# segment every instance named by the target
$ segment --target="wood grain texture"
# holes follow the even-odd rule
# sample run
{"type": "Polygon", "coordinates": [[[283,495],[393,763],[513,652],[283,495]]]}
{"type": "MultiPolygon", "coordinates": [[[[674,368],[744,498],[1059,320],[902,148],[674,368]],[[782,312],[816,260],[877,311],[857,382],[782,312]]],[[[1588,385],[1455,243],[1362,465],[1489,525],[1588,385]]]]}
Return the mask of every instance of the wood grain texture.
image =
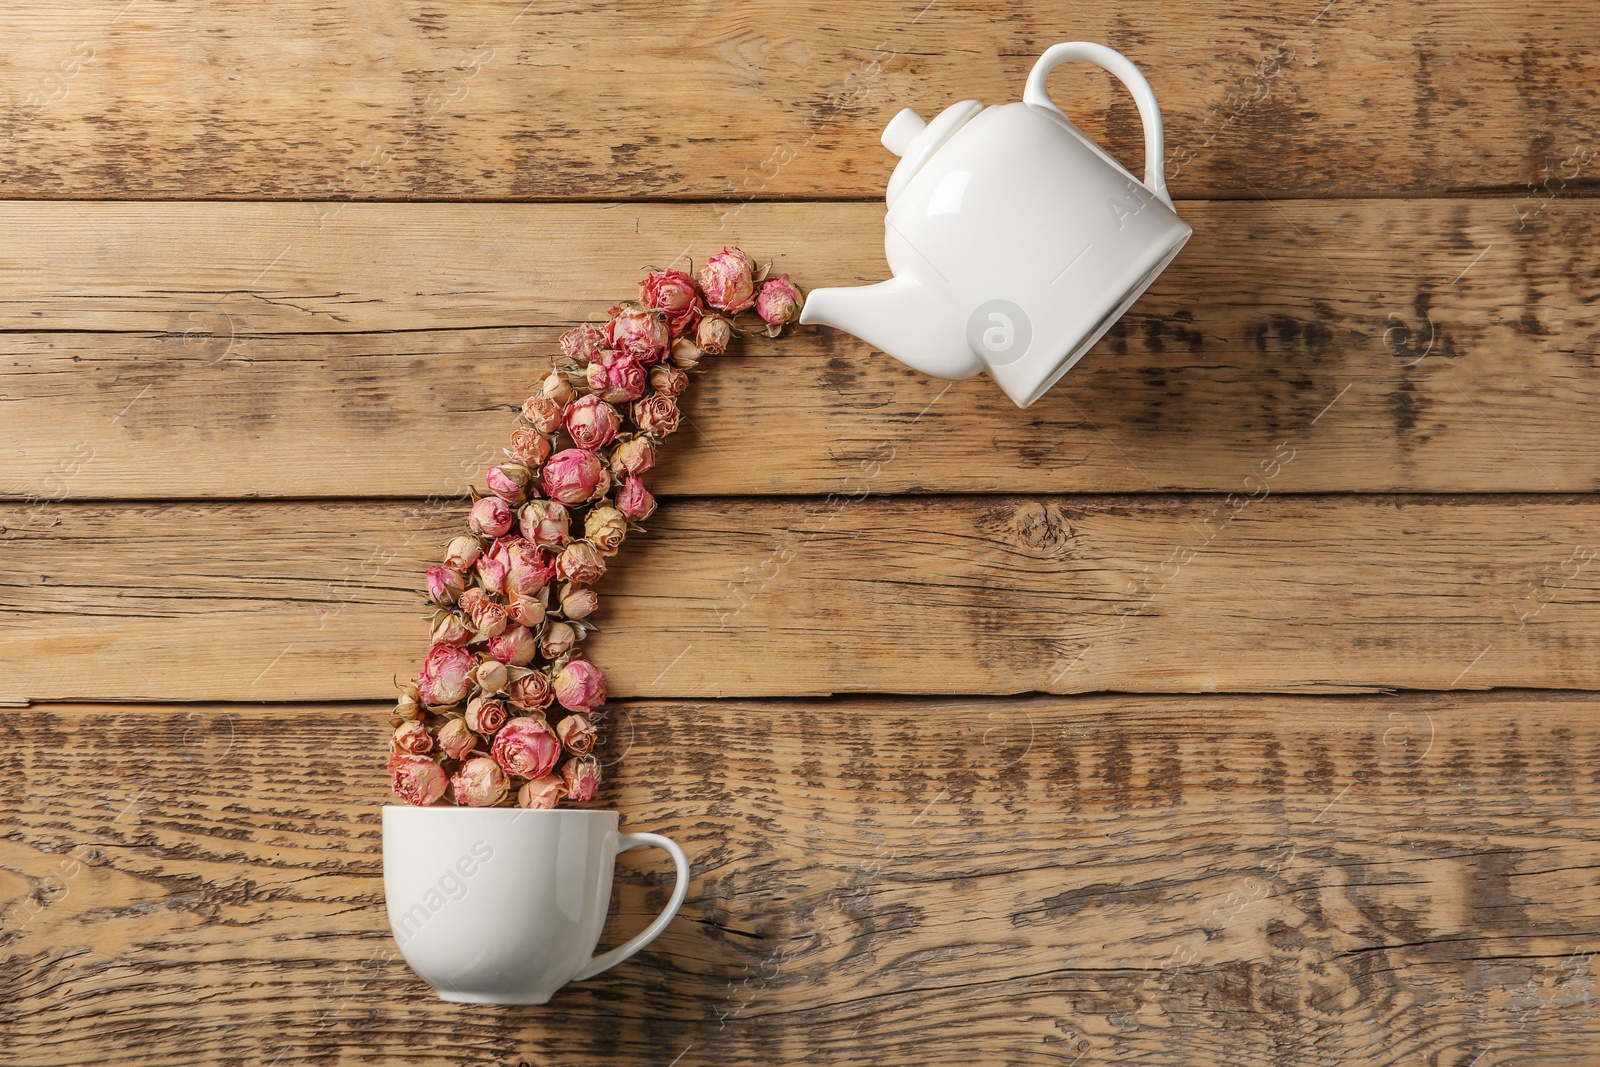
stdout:
{"type": "MultiPolygon", "coordinates": [[[[1258,493],[1188,498],[947,497],[874,500],[671,500],[623,550],[601,583],[600,633],[588,645],[619,696],[776,696],[858,692],[979,694],[1116,690],[1168,692],[1598,686],[1600,511],[1592,498],[1279,497],[1263,473],[1258,493]]],[[[461,502],[441,504],[119,504],[0,509],[0,699],[383,699],[425,654],[421,573],[461,522],[461,502]]]]}
{"type": "MultiPolygon", "coordinates": [[[[1600,1033],[1594,1002],[1600,818],[1584,799],[1600,782],[1600,705],[1589,695],[1386,698],[1096,698],[924,703],[903,701],[647,704],[618,707],[608,797],[631,827],[668,833],[686,846],[696,871],[681,917],[640,957],[537,1008],[462,1009],[435,1002],[395,955],[383,910],[376,806],[383,802],[381,707],[34,707],[0,723],[0,792],[12,814],[0,839],[0,1004],[8,1066],[46,1067],[88,1048],[124,1064],[491,1064],[791,1062],[913,1064],[1128,1062],[1163,1065],[1592,1064],[1600,1033]],[[315,749],[306,774],[283,774],[285,721],[293,720],[298,753],[315,749]]],[[[664,900],[666,872],[647,852],[623,857],[608,943],[639,927],[664,900]]]]}
{"type": "MultiPolygon", "coordinates": [[[[924,377],[839,332],[813,327],[775,343],[751,338],[740,356],[707,362],[658,483],[667,493],[730,494],[859,492],[864,466],[893,453],[871,479],[876,492],[1232,491],[1285,440],[1301,450],[1277,486],[1285,491],[1590,491],[1600,484],[1600,462],[1587,432],[1600,391],[1600,266],[1582,251],[1600,242],[1600,200],[1561,200],[1522,220],[1506,200],[1185,204],[1198,232],[1180,259],[1068,380],[1024,413],[983,378],[955,385],[924,377]]],[[[0,493],[22,499],[254,496],[414,496],[457,491],[504,439],[523,391],[548,365],[558,330],[631,293],[639,267],[714,248],[715,207],[672,205],[353,205],[321,229],[306,205],[0,204],[14,241],[0,275],[0,442],[8,452],[0,493]]],[[[753,205],[732,220],[728,233],[809,285],[862,283],[882,276],[881,217],[872,205],[753,205]]]]}
{"type": "MultiPolygon", "coordinates": [[[[506,2],[396,5],[298,0],[272,5],[135,2],[131,5],[9,4],[0,19],[0,36],[13,43],[0,65],[6,136],[0,140],[0,195],[17,198],[277,198],[322,200],[879,197],[893,160],[877,141],[882,125],[903,106],[930,114],[955,100],[1014,101],[1037,54],[1063,38],[1102,41],[1126,52],[1153,81],[1167,129],[1167,168],[1178,196],[1330,195],[1517,188],[1565,173],[1564,160],[1597,142],[1600,65],[1592,48],[1600,20],[1589,0],[1411,0],[1404,2],[1174,4],[1136,13],[1108,0],[1061,0],[1008,4],[1003,19],[986,3],[673,3],[624,2],[599,9],[506,2]]],[[[1139,160],[1143,141],[1132,100],[1104,74],[1079,70],[1053,80],[1065,108],[1120,159],[1139,160]]]]}

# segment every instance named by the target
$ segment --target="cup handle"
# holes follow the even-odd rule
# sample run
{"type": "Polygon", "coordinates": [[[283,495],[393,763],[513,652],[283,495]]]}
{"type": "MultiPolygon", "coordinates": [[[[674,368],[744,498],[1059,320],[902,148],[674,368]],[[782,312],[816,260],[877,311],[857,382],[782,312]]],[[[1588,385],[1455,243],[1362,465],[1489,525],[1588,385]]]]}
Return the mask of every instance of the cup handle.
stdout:
{"type": "Polygon", "coordinates": [[[666,851],[673,859],[676,871],[676,879],[672,894],[664,910],[640,933],[622,945],[592,958],[573,980],[583,980],[594,976],[629,958],[654,940],[675,916],[686,896],[691,875],[689,860],[681,847],[667,837],[651,833],[623,834],[618,840],[617,853],[648,845],[654,845],[666,851]]]}
{"type": "Polygon", "coordinates": [[[1052,46],[1037,60],[1027,79],[1022,100],[1027,104],[1060,112],[1048,94],[1047,77],[1055,67],[1071,61],[1087,61],[1106,69],[1120,80],[1134,98],[1143,125],[1145,137],[1145,185],[1169,207],[1173,206],[1164,177],[1163,130],[1158,104],[1149,83],[1136,66],[1122,54],[1106,46],[1088,42],[1067,42],[1052,46]]]}

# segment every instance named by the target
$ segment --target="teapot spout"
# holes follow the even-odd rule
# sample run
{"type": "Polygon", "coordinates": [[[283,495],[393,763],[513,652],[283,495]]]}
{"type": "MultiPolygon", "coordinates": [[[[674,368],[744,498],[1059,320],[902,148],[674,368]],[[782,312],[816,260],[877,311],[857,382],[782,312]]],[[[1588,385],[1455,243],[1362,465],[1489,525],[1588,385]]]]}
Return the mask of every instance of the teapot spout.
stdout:
{"type": "Polygon", "coordinates": [[[802,324],[820,323],[845,331],[921,372],[941,378],[961,379],[973,376],[983,365],[964,340],[960,322],[953,322],[947,308],[924,286],[910,277],[895,277],[869,286],[816,289],[807,294],[800,318],[802,324]]]}

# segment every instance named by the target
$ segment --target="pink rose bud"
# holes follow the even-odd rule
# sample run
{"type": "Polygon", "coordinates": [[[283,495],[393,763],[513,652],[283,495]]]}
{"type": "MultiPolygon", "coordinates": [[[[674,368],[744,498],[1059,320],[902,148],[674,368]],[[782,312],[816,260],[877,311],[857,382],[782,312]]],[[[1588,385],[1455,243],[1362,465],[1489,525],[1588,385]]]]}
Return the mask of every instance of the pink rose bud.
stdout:
{"type": "Polygon", "coordinates": [[[450,783],[456,803],[461,806],[480,807],[492,807],[501,803],[508,795],[510,783],[505,774],[492,758],[476,757],[466,761],[451,779],[450,783]]]}
{"type": "Polygon", "coordinates": [[[540,467],[548,458],[551,452],[551,443],[549,437],[536,428],[524,426],[514,430],[511,435],[511,447],[506,450],[508,455],[524,466],[533,469],[540,467]]]}
{"type": "Polygon", "coordinates": [[[568,432],[575,444],[581,448],[596,452],[611,442],[620,426],[621,421],[616,409],[596,395],[581,397],[568,407],[565,414],[565,424],[568,432]]]}
{"type": "Polygon", "coordinates": [[[526,782],[518,789],[517,804],[524,809],[553,809],[565,793],[565,779],[556,775],[547,775],[526,782]]]}
{"type": "Polygon", "coordinates": [[[591,589],[568,585],[563,587],[560,603],[562,613],[567,619],[580,620],[586,618],[598,609],[598,598],[596,592],[591,589]]]}
{"type": "Polygon", "coordinates": [[[700,274],[701,287],[709,305],[734,315],[751,307],[755,300],[754,261],[742,251],[725,247],[723,251],[709,257],[700,274]]]}
{"type": "Polygon", "coordinates": [[[724,316],[708,315],[702,319],[697,330],[695,341],[698,348],[706,355],[719,356],[725,352],[732,339],[733,334],[731,323],[724,316]]]}
{"type": "Polygon", "coordinates": [[[580,365],[586,365],[600,356],[605,343],[605,337],[601,329],[591,324],[586,323],[567,331],[560,336],[559,341],[563,354],[570,360],[580,365]]]}
{"type": "Polygon", "coordinates": [[[614,309],[605,329],[607,343],[616,353],[630,356],[646,367],[665,358],[671,338],[668,327],[663,317],[655,312],[631,307],[614,309]]]}
{"type": "Polygon", "coordinates": [[[519,464],[506,464],[490,467],[486,473],[486,484],[493,494],[513,506],[521,503],[526,497],[527,489],[531,479],[531,473],[528,468],[519,464]]]}
{"type": "Polygon", "coordinates": [[[545,434],[555,433],[561,427],[565,404],[555,398],[542,395],[536,395],[527,399],[522,406],[522,416],[536,430],[545,434]]]}
{"type": "Polygon", "coordinates": [[[631,475],[623,481],[617,496],[617,508],[629,521],[639,522],[649,517],[655,509],[656,503],[653,496],[644,485],[642,479],[631,475]]]}
{"type": "Polygon", "coordinates": [[[507,598],[506,611],[509,620],[522,626],[535,629],[543,622],[547,614],[547,607],[543,599],[538,595],[524,595],[513,593],[507,598]]]}
{"type": "Polygon", "coordinates": [[[503,557],[495,555],[491,548],[491,552],[481,556],[475,568],[479,586],[486,592],[497,595],[504,594],[508,565],[503,557]]]}
{"type": "Polygon", "coordinates": [[[564,764],[561,771],[566,789],[566,798],[576,803],[583,803],[592,800],[596,792],[600,779],[599,765],[594,760],[585,758],[573,758],[564,764]]]}
{"type": "Polygon", "coordinates": [[[444,565],[454,570],[464,572],[473,566],[482,553],[483,543],[477,538],[467,535],[459,535],[451,540],[446,549],[444,565]]]}
{"type": "Polygon", "coordinates": [[[470,730],[486,736],[494,735],[506,723],[508,714],[504,703],[498,699],[483,697],[477,697],[468,704],[464,721],[470,730]]]}
{"type": "Polygon", "coordinates": [[[541,381],[540,395],[555,399],[564,406],[572,402],[576,397],[576,393],[564,375],[557,371],[553,371],[541,381]]]}
{"type": "Polygon", "coordinates": [[[670,351],[670,360],[673,365],[686,370],[693,369],[699,362],[704,354],[698,345],[688,337],[683,337],[675,341],[670,351]]]}
{"type": "Polygon", "coordinates": [[[627,529],[627,518],[617,509],[602,505],[597,505],[589,511],[585,518],[585,539],[592,544],[603,554],[607,556],[614,555],[624,540],[627,529]]]}
{"type": "Polygon", "coordinates": [[[650,370],[649,379],[650,386],[657,392],[673,398],[679,397],[688,386],[688,375],[682,370],[669,364],[659,364],[650,370]]]}
{"type": "Polygon", "coordinates": [[[569,538],[569,514],[566,508],[558,502],[540,499],[531,501],[523,506],[518,515],[519,528],[524,538],[537,546],[549,548],[561,547],[569,538]]]}
{"type": "Polygon", "coordinates": [[[568,652],[575,646],[579,638],[577,629],[563,622],[554,622],[549,625],[540,637],[540,652],[546,659],[554,660],[568,652]]]}
{"type": "Polygon", "coordinates": [[[532,712],[541,711],[548,706],[553,698],[553,693],[549,677],[542,671],[536,670],[510,682],[507,691],[507,697],[513,705],[522,710],[532,712]]]}
{"type": "Polygon", "coordinates": [[[531,630],[522,625],[512,625],[487,643],[487,650],[493,658],[510,666],[525,666],[533,661],[537,653],[537,642],[531,630]]]}
{"type": "Polygon", "coordinates": [[[799,289],[789,280],[789,275],[785,274],[767,281],[762,285],[756,300],[756,309],[760,317],[772,327],[780,327],[786,324],[798,321],[802,305],[802,296],[799,289]]]}
{"type": "Polygon", "coordinates": [[[701,298],[694,281],[689,275],[680,270],[651,271],[639,284],[641,301],[646,308],[663,312],[671,335],[674,339],[696,324],[702,309],[701,298]]]}
{"type": "Polygon", "coordinates": [[[478,744],[478,737],[462,718],[451,717],[439,730],[438,741],[440,749],[450,758],[464,761],[478,744]]]}
{"type": "Polygon", "coordinates": [[[505,562],[507,570],[504,586],[507,595],[533,596],[543,589],[554,579],[554,566],[549,554],[524,538],[516,537],[503,539],[497,543],[496,549],[505,562]]]}
{"type": "Polygon", "coordinates": [[[593,452],[578,447],[557,452],[548,462],[543,471],[543,483],[547,495],[562,504],[575,505],[586,503],[601,494],[606,486],[605,472],[599,457],[593,452]]]}
{"type": "Polygon", "coordinates": [[[647,386],[647,373],[645,367],[636,359],[630,355],[606,353],[603,358],[591,363],[588,368],[587,377],[590,388],[604,400],[611,403],[625,403],[643,396],[647,386]]]}
{"type": "Polygon", "coordinates": [[[496,736],[490,751],[491,757],[507,774],[533,779],[548,775],[555,767],[559,759],[561,750],[560,742],[542,716],[521,716],[509,720],[496,736]]]}
{"type": "Polygon", "coordinates": [[[441,606],[446,606],[456,603],[466,586],[466,579],[459,571],[440,565],[434,565],[429,567],[426,573],[427,591],[430,599],[441,606]]]}
{"type": "Polygon", "coordinates": [[[424,806],[432,804],[443,796],[447,785],[446,776],[437,761],[427,756],[404,754],[395,754],[391,758],[388,764],[392,779],[392,790],[397,797],[413,805],[424,806]]]}
{"type": "Polygon", "coordinates": [[[668,436],[677,429],[680,421],[680,413],[675,400],[671,396],[661,393],[652,393],[632,405],[632,415],[635,422],[645,431],[658,438],[668,436]]]}
{"type": "Polygon", "coordinates": [[[556,732],[563,746],[574,755],[587,755],[592,751],[596,738],[596,730],[590,719],[580,713],[564,717],[558,724],[556,732]]]}
{"type": "Polygon", "coordinates": [[[468,619],[477,630],[480,637],[493,638],[503,632],[507,624],[507,615],[504,607],[499,604],[484,590],[474,587],[463,593],[458,603],[468,619]]]}
{"type": "Polygon", "coordinates": [[[509,530],[513,521],[513,513],[505,501],[495,496],[486,496],[476,501],[471,510],[469,517],[469,524],[476,533],[489,538],[497,538],[509,530]]]}
{"type": "Polygon", "coordinates": [[[433,739],[426,726],[420,722],[413,721],[404,723],[395,730],[391,743],[392,752],[399,754],[410,754],[419,755],[429,753],[433,747],[433,739]]]}
{"type": "Polygon", "coordinates": [[[509,674],[506,665],[495,659],[489,659],[479,662],[473,673],[473,678],[479,689],[485,694],[495,694],[507,689],[509,674]]]}
{"type": "Polygon", "coordinates": [[[586,714],[603,705],[606,699],[606,688],[603,674],[593,663],[582,659],[574,659],[565,665],[557,674],[553,684],[553,688],[556,700],[569,710],[586,714]]]}
{"type": "Polygon", "coordinates": [[[557,571],[564,579],[578,584],[587,585],[595,583],[605,572],[606,566],[604,558],[595,546],[585,541],[575,541],[563,549],[557,561],[557,571]]]}
{"type": "Polygon", "coordinates": [[[459,647],[464,646],[476,636],[476,630],[459,615],[452,612],[443,612],[436,616],[430,629],[430,644],[439,644],[459,647]]]}
{"type": "Polygon", "coordinates": [[[656,460],[656,449],[654,444],[647,436],[638,436],[617,442],[609,454],[609,467],[612,473],[619,478],[626,475],[642,475],[654,467],[656,460]]]}
{"type": "Polygon", "coordinates": [[[420,701],[430,707],[447,707],[458,703],[466,697],[470,690],[470,673],[476,662],[475,658],[463,648],[445,645],[436,645],[431,648],[417,679],[417,690],[420,701]]]}

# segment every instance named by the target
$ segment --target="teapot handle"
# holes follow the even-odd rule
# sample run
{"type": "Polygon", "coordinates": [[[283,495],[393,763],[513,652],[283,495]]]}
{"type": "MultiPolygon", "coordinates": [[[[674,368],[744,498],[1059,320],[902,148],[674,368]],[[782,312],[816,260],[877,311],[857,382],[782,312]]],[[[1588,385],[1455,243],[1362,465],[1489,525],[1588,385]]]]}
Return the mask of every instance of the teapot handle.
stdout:
{"type": "Polygon", "coordinates": [[[1046,108],[1061,113],[1048,95],[1047,77],[1055,67],[1071,61],[1087,61],[1102,67],[1117,77],[1133,96],[1144,127],[1145,139],[1145,185],[1169,207],[1173,206],[1164,177],[1163,131],[1158,104],[1148,82],[1136,66],[1122,54],[1106,46],[1088,42],[1067,42],[1054,45],[1043,53],[1029,73],[1022,100],[1032,106],[1046,108]]]}

